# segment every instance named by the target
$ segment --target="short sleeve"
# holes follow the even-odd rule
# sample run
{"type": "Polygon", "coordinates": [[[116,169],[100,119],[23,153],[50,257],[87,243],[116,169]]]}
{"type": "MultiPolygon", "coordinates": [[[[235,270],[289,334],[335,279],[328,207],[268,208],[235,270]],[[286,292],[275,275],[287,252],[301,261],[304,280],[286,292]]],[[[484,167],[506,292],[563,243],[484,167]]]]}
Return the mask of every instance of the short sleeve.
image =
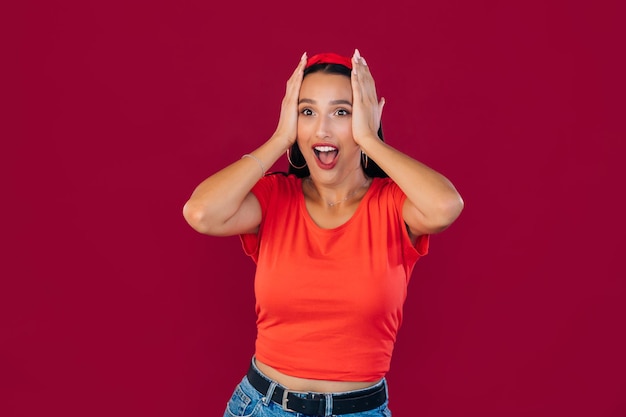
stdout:
{"type": "MultiPolygon", "coordinates": [[[[408,228],[403,220],[403,244],[404,254],[407,264],[413,264],[421,257],[427,255],[429,248],[430,235],[426,234],[418,236],[414,243],[409,236],[408,228]]],[[[389,180],[389,186],[388,188],[399,217],[402,218],[402,209],[407,197],[406,195],[395,182],[389,180]]]]}
{"type": "Polygon", "coordinates": [[[239,234],[242,245],[245,254],[251,257],[255,263],[258,261],[260,236],[261,237],[264,220],[266,217],[267,209],[271,196],[273,190],[277,181],[277,174],[270,173],[261,178],[254,186],[251,191],[257,199],[261,207],[262,215],[262,220],[257,233],[239,234]]]}

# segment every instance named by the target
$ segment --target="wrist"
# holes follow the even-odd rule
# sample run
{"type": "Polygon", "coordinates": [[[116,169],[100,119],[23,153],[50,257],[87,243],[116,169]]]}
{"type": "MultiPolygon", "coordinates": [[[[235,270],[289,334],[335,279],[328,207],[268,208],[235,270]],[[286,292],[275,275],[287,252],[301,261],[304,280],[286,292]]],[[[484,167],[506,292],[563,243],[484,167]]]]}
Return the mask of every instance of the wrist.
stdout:
{"type": "Polygon", "coordinates": [[[272,143],[280,147],[281,153],[285,152],[292,147],[295,142],[295,138],[291,138],[287,135],[283,134],[277,130],[270,138],[268,142],[272,143]]]}
{"type": "Polygon", "coordinates": [[[354,139],[358,146],[363,150],[366,154],[372,147],[378,144],[383,143],[377,134],[369,133],[358,137],[356,135],[354,139]]]}

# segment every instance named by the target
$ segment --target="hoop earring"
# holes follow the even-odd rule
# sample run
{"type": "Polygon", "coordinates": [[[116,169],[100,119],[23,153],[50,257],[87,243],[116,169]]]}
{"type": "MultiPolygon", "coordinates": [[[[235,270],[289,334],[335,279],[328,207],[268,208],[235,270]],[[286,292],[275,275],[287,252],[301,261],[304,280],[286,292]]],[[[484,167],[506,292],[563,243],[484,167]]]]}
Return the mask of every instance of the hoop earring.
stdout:
{"type": "Polygon", "coordinates": [[[291,166],[296,169],[302,169],[306,167],[307,165],[306,160],[302,166],[298,166],[294,165],[290,158],[290,149],[288,148],[286,152],[288,161],[291,166]]]}
{"type": "Polygon", "coordinates": [[[367,155],[362,151],[361,152],[361,159],[363,163],[365,169],[367,169],[368,165],[368,160],[369,160],[367,155]]]}

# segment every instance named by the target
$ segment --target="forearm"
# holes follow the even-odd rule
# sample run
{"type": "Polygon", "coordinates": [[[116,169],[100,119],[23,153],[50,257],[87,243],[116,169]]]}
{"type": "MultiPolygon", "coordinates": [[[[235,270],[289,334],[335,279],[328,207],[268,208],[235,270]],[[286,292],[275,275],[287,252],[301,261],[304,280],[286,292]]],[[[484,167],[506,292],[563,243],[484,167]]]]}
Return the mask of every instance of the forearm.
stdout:
{"type": "Polygon", "coordinates": [[[212,230],[226,222],[239,211],[247,195],[262,176],[263,171],[272,166],[288,147],[288,141],[276,135],[250,153],[255,158],[243,157],[207,178],[196,187],[183,209],[184,217],[194,229],[211,234],[212,230]]]}
{"type": "Polygon", "coordinates": [[[463,208],[463,200],[451,182],[443,175],[376,138],[371,138],[361,144],[362,150],[377,163],[402,190],[408,196],[403,212],[405,220],[415,233],[434,233],[442,230],[452,223],[458,216],[463,208]]]}

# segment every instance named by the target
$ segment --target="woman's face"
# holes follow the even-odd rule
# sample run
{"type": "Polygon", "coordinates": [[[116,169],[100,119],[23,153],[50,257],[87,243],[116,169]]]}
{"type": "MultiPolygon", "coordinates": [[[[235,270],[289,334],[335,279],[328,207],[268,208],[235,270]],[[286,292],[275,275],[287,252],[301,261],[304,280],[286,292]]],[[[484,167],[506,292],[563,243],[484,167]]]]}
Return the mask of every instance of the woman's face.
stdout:
{"type": "Polygon", "coordinates": [[[303,80],[300,91],[298,108],[299,112],[297,142],[310,170],[312,176],[328,180],[341,178],[356,168],[360,167],[360,149],[353,139],[352,132],[352,92],[350,79],[343,75],[318,72],[307,75],[303,80]]]}

